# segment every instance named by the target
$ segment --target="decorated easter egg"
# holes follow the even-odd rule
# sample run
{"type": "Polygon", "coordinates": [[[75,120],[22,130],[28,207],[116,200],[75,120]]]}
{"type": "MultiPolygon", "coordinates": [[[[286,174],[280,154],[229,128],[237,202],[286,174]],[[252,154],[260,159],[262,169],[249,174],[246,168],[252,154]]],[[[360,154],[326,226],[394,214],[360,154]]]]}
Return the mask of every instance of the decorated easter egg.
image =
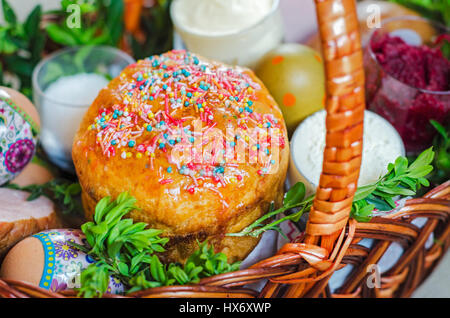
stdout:
{"type": "Polygon", "coordinates": [[[267,54],[255,71],[257,75],[264,83],[281,108],[289,133],[291,135],[299,123],[308,116],[324,107],[325,89],[324,69],[322,60],[318,52],[306,46],[298,44],[291,43],[282,45],[267,54]]]}
{"type": "Polygon", "coordinates": [[[37,112],[32,103],[22,94],[9,88],[4,87],[0,87],[0,185],[5,183],[11,180],[21,172],[30,161],[34,155],[36,147],[39,130],[39,117],[37,112]]]}
{"type": "MultiPolygon", "coordinates": [[[[0,270],[0,277],[7,279],[24,281],[38,286],[45,289],[57,292],[81,287],[80,276],[82,271],[95,261],[88,255],[77,248],[70,244],[72,242],[81,245],[85,244],[85,237],[81,230],[63,229],[49,230],[38,233],[23,240],[14,246],[5,257],[0,270]]],[[[113,294],[122,294],[125,288],[119,279],[110,276],[109,286],[107,292],[113,294]]]]}

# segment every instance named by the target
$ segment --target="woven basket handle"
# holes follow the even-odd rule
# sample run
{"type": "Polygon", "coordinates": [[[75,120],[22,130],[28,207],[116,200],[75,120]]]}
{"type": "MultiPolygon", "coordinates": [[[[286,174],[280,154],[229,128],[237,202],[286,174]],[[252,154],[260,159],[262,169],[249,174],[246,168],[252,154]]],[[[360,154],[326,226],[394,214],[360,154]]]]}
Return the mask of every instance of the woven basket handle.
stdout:
{"type": "Polygon", "coordinates": [[[326,145],[324,151],[323,167],[313,206],[310,213],[306,231],[309,236],[324,236],[331,235],[344,228],[348,220],[360,170],[362,150],[363,122],[365,105],[364,92],[364,74],[362,54],[355,0],[315,0],[320,33],[325,64],[326,78],[326,145]]]}

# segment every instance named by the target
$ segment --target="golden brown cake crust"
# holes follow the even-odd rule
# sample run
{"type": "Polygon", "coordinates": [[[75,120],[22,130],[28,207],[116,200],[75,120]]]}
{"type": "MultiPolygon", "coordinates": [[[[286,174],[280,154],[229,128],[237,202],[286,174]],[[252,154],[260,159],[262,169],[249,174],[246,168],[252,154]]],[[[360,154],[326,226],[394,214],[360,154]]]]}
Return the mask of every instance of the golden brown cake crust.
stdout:
{"type": "Polygon", "coordinates": [[[104,196],[115,197],[125,190],[137,199],[139,209],[130,213],[134,220],[146,222],[152,227],[162,229],[170,239],[167,255],[169,261],[182,261],[196,246],[196,240],[209,239],[217,249],[225,252],[232,261],[244,258],[259,241],[251,237],[241,238],[224,237],[226,233],[240,231],[266,212],[272,200],[278,205],[281,201],[289,154],[289,148],[285,126],[279,107],[262,84],[249,69],[234,68],[211,62],[183,51],[172,51],[163,55],[150,58],[129,66],[100,93],[85,115],[73,143],[73,159],[83,192],[83,201],[87,216],[91,218],[96,203],[104,196]],[[229,161],[225,150],[224,158],[207,163],[175,162],[172,155],[176,144],[190,144],[197,145],[203,141],[195,132],[195,124],[201,124],[201,133],[214,130],[226,136],[227,128],[243,128],[235,134],[243,137],[224,138],[224,150],[230,145],[236,147],[241,141],[264,158],[254,164],[248,162],[253,154],[246,151],[245,163],[229,161]],[[253,128],[268,132],[272,144],[272,148],[246,137],[241,132],[251,132],[253,128]],[[273,137],[277,130],[279,139],[273,137]],[[278,145],[279,152],[272,151],[278,145]]]}

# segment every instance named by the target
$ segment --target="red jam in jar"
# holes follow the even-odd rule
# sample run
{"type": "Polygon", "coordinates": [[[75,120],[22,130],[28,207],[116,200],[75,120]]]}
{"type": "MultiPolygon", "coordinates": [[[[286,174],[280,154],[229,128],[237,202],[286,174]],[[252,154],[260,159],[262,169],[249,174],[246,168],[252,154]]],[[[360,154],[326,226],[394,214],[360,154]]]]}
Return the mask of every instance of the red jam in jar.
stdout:
{"type": "Polygon", "coordinates": [[[387,33],[378,37],[375,33],[365,54],[366,88],[367,105],[369,109],[376,112],[385,118],[397,129],[403,140],[408,153],[416,153],[430,146],[436,132],[428,122],[433,119],[445,125],[449,124],[450,114],[450,62],[442,53],[439,47],[432,48],[425,45],[410,45],[401,38],[387,33]]]}

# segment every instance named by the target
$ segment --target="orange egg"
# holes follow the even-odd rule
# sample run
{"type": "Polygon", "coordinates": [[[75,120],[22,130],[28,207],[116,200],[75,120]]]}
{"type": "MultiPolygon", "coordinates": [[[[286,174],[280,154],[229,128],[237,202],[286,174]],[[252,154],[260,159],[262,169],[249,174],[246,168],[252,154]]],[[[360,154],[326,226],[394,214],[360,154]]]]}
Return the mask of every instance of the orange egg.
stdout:
{"type": "Polygon", "coordinates": [[[317,51],[303,45],[291,43],[282,45],[269,53],[255,70],[256,74],[263,82],[279,105],[282,111],[289,132],[291,135],[299,123],[305,118],[316,111],[323,108],[323,99],[325,95],[325,90],[324,69],[322,59],[317,51]]]}

